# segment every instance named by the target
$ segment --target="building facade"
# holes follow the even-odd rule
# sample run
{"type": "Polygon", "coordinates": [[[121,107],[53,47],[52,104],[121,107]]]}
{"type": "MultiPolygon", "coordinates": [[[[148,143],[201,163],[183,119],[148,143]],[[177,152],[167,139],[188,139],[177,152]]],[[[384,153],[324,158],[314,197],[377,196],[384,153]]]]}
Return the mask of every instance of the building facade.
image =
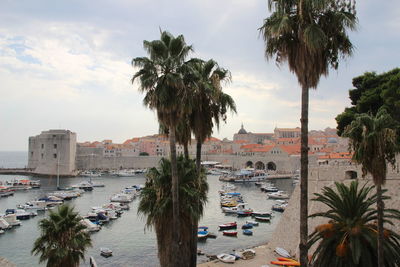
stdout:
{"type": "Polygon", "coordinates": [[[76,138],[76,134],[68,130],[51,130],[47,131],[43,131],[40,135],[29,137],[28,164],[28,168],[33,170],[34,174],[51,175],[59,174],[64,176],[75,175],[76,169],[75,161],[76,159],[76,149],[77,145],[76,138]]]}

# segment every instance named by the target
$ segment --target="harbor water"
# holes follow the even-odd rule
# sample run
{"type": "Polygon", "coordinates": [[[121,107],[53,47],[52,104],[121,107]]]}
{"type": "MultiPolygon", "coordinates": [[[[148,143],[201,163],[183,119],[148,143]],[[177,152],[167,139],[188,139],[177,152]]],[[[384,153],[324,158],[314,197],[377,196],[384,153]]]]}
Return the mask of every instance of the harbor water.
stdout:
{"type": "MultiPolygon", "coordinates": [[[[120,218],[103,226],[101,231],[91,235],[93,246],[86,253],[86,260],[80,266],[89,266],[89,257],[93,256],[99,266],[158,266],[157,247],[154,230],[145,228],[145,218],[137,214],[138,197],[130,204],[130,210],[124,212],[120,218]],[[100,256],[100,247],[109,247],[113,252],[113,256],[108,258],[100,256]]],[[[216,254],[256,246],[268,242],[274,229],[279,222],[281,214],[275,213],[270,223],[261,223],[253,229],[253,236],[242,235],[241,226],[252,217],[239,217],[225,214],[221,211],[219,193],[223,183],[218,180],[218,176],[208,176],[209,189],[208,200],[203,217],[198,225],[209,227],[209,231],[217,235],[217,239],[209,239],[198,243],[198,248],[207,254],[216,254]],[[238,224],[238,237],[223,236],[218,230],[218,225],[236,221],[238,224]]],[[[39,212],[37,217],[22,221],[22,225],[7,231],[0,236],[0,256],[6,258],[18,266],[46,266],[38,263],[39,257],[30,254],[35,239],[39,236],[38,223],[41,219],[46,217],[48,212],[39,212]]],[[[137,184],[145,184],[145,178],[142,174],[134,177],[120,177],[104,176],[93,178],[94,182],[105,184],[105,187],[96,188],[91,192],[86,192],[80,197],[67,202],[74,207],[81,215],[85,215],[93,207],[108,203],[111,195],[118,192],[125,187],[137,184]]],[[[0,175],[0,182],[17,178],[25,178],[40,179],[42,188],[15,192],[14,196],[0,198],[0,214],[5,212],[6,208],[14,208],[18,205],[38,198],[56,189],[56,177],[43,178],[8,175],[0,175]]],[[[252,184],[235,184],[237,187],[236,192],[240,192],[248,206],[257,211],[270,211],[275,201],[267,199],[266,194],[261,192],[260,188],[252,184]]],[[[279,179],[273,181],[278,188],[292,193],[293,187],[291,179],[279,179]]],[[[66,187],[88,179],[84,176],[74,178],[62,178],[60,182],[61,187],[66,187]]],[[[208,259],[204,256],[199,256],[197,261],[202,262],[208,259]]]]}

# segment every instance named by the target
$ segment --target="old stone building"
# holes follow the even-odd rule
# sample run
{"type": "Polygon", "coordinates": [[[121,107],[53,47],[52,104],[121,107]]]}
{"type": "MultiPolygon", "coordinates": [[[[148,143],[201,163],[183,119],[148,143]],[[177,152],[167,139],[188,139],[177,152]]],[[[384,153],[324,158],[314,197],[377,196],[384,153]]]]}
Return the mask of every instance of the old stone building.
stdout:
{"type": "Polygon", "coordinates": [[[40,135],[29,137],[28,168],[33,170],[33,173],[45,175],[53,175],[58,173],[61,175],[74,175],[76,168],[75,162],[76,156],[76,134],[68,130],[51,130],[47,131],[43,131],[40,135]]]}

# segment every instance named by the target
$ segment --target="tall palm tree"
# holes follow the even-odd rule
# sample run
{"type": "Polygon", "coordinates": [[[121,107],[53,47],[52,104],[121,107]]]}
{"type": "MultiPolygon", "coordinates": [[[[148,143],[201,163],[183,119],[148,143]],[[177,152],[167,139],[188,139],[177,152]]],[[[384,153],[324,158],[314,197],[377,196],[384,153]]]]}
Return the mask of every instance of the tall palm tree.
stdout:
{"type": "Polygon", "coordinates": [[[221,120],[226,121],[228,109],[236,113],[236,106],[234,100],[227,94],[222,91],[221,83],[231,81],[230,71],[219,67],[217,63],[213,59],[206,61],[196,58],[191,60],[187,63],[188,69],[185,76],[185,83],[189,89],[190,95],[187,100],[190,117],[190,125],[197,142],[196,147],[196,164],[198,172],[200,172],[201,162],[201,147],[205,140],[210,137],[213,132],[214,124],[218,129],[221,120]]]}
{"type": "Polygon", "coordinates": [[[375,116],[364,114],[357,115],[354,121],[345,129],[344,136],[350,138],[350,147],[353,152],[353,160],[362,165],[363,176],[369,173],[372,177],[377,189],[378,233],[379,231],[378,244],[378,254],[379,266],[383,267],[384,260],[383,249],[384,246],[383,217],[384,204],[382,196],[382,187],[385,183],[386,179],[388,162],[394,166],[395,162],[395,154],[399,152],[399,148],[397,143],[396,128],[396,123],[391,116],[387,113],[385,109],[380,109],[375,116]]]}
{"type": "Polygon", "coordinates": [[[158,120],[163,124],[168,127],[169,131],[171,165],[173,214],[172,221],[175,226],[172,230],[174,237],[172,245],[174,248],[174,261],[175,266],[181,266],[180,261],[180,237],[179,202],[178,179],[176,157],[176,127],[183,114],[180,101],[184,87],[183,78],[179,70],[184,62],[189,52],[192,51],[192,46],[187,45],[182,35],[175,37],[170,33],[163,31],[159,40],[149,41],[143,41],[144,49],[148,52],[149,57],[137,57],[132,60],[132,65],[139,68],[132,78],[132,83],[135,79],[139,79],[139,89],[146,94],[144,98],[143,103],[151,109],[157,111],[158,120]]]}
{"type": "Polygon", "coordinates": [[[356,25],[355,7],[354,0],[289,0],[285,1],[279,0],[269,0],[268,5],[272,15],[265,19],[263,26],[259,29],[265,41],[265,55],[267,59],[274,58],[278,64],[288,63],[290,71],[294,72],[302,89],[301,106],[301,174],[300,221],[300,261],[302,266],[307,266],[307,245],[308,227],[307,222],[308,206],[308,120],[309,98],[309,89],[317,87],[321,75],[328,75],[329,67],[337,69],[339,64],[339,59],[352,54],[353,47],[347,34],[347,29],[354,30],[356,25]]]}
{"type": "MultiPolygon", "coordinates": [[[[138,209],[138,213],[146,216],[146,226],[155,229],[157,238],[158,248],[158,254],[161,266],[177,266],[172,264],[173,250],[170,245],[174,237],[170,230],[176,226],[170,223],[170,218],[172,214],[171,175],[171,162],[163,158],[160,162],[159,168],[154,168],[150,169],[147,175],[146,185],[141,194],[138,209]]],[[[192,226],[197,223],[202,215],[207,198],[208,186],[204,172],[198,175],[194,161],[181,156],[177,158],[179,180],[181,223],[181,228],[179,229],[182,233],[182,246],[179,255],[182,259],[180,266],[190,266],[191,256],[191,252],[193,249],[193,238],[192,226]]]]}
{"type": "Polygon", "coordinates": [[[39,221],[39,227],[41,231],[41,234],[35,242],[31,253],[35,255],[40,254],[39,263],[48,261],[46,266],[51,267],[65,266],[66,267],[78,267],[81,259],[84,259],[84,254],[87,248],[92,246],[90,235],[85,230],[87,227],[80,223],[81,218],[73,208],[66,205],[62,205],[55,211],[50,211],[49,218],[43,219],[39,221]]]}
{"type": "MultiPolygon", "coordinates": [[[[312,258],[312,266],[337,267],[372,267],[377,266],[378,261],[377,252],[377,226],[375,222],[377,218],[377,210],[372,207],[377,201],[377,194],[372,194],[373,186],[368,186],[365,183],[360,189],[357,181],[354,181],[348,186],[342,183],[335,183],[336,191],[329,187],[324,187],[321,194],[314,194],[317,196],[313,200],[324,204],[330,208],[326,211],[313,214],[309,217],[323,217],[329,219],[328,223],[317,226],[314,231],[310,236],[309,245],[318,244],[312,258]]],[[[384,249],[385,259],[384,266],[391,267],[395,267],[400,266],[400,235],[388,229],[385,229],[385,244],[384,249]]],[[[385,221],[393,225],[392,219],[400,220],[399,211],[391,209],[384,209],[384,215],[385,221]]]]}

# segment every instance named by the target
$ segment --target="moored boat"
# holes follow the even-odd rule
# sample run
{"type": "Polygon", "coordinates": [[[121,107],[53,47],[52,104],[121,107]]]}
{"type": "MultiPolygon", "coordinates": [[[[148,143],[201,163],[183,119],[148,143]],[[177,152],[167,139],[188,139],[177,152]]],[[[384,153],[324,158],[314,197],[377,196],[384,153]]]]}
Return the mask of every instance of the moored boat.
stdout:
{"type": "Polygon", "coordinates": [[[246,221],[246,224],[252,224],[253,226],[257,226],[260,224],[258,222],[254,221],[246,221]]]}
{"type": "Polygon", "coordinates": [[[100,255],[104,257],[108,257],[112,256],[112,250],[108,248],[100,248],[100,255]]]}
{"type": "Polygon", "coordinates": [[[244,235],[253,235],[253,231],[252,231],[248,229],[244,229],[243,232],[244,235]]]}
{"type": "Polygon", "coordinates": [[[220,261],[227,263],[234,263],[236,259],[236,257],[232,255],[224,253],[220,253],[222,254],[218,254],[217,257],[220,261]]]}
{"type": "Polygon", "coordinates": [[[255,216],[255,219],[262,222],[270,222],[271,218],[269,217],[259,217],[255,216]]]}
{"type": "Polygon", "coordinates": [[[219,225],[220,230],[235,229],[237,228],[237,223],[235,222],[231,223],[230,223],[219,225]]]}
{"type": "Polygon", "coordinates": [[[201,240],[206,239],[209,233],[208,231],[198,231],[197,236],[199,240],[201,240]]]}
{"type": "Polygon", "coordinates": [[[273,215],[271,214],[273,213],[269,212],[253,211],[252,214],[252,216],[263,217],[270,217],[273,215]]]}
{"type": "Polygon", "coordinates": [[[288,199],[289,197],[289,196],[286,192],[282,191],[277,191],[279,192],[275,192],[267,193],[268,198],[271,199],[288,199]]]}
{"type": "Polygon", "coordinates": [[[223,233],[223,235],[228,236],[237,236],[237,231],[233,230],[224,230],[223,233]]]}
{"type": "Polygon", "coordinates": [[[253,228],[253,224],[247,223],[243,225],[242,224],[242,229],[249,229],[253,228]]]}

